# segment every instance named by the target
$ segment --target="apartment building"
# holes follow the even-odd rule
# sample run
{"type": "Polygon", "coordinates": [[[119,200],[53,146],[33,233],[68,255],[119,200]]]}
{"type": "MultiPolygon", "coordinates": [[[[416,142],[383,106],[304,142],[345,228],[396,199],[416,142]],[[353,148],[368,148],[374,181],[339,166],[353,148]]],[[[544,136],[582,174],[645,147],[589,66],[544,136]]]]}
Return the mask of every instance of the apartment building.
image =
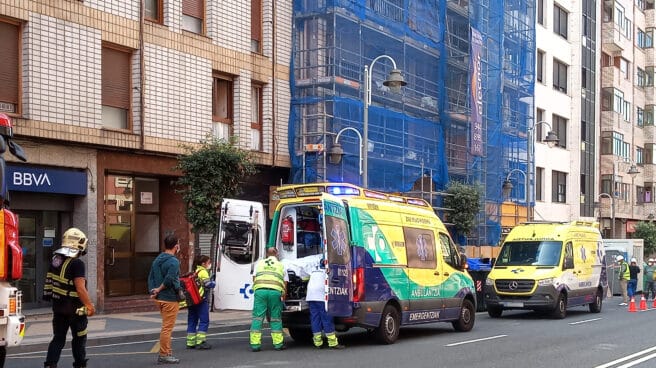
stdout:
{"type": "Polygon", "coordinates": [[[583,218],[593,219],[595,214],[597,171],[597,153],[599,129],[596,125],[598,118],[599,87],[598,82],[599,69],[598,62],[600,51],[598,17],[600,6],[596,0],[536,0],[536,43],[537,47],[536,60],[535,109],[533,133],[535,142],[535,170],[534,174],[535,202],[534,220],[568,221],[583,218]],[[545,140],[549,130],[558,137],[558,142],[552,148],[545,140]]]}
{"type": "Polygon", "coordinates": [[[653,218],[654,164],[654,65],[653,28],[654,24],[654,0],[608,0],[603,2],[600,15],[602,36],[601,71],[600,140],[600,186],[597,194],[600,205],[598,210],[605,236],[617,238],[631,237],[638,221],[653,218]]]}
{"type": "Polygon", "coordinates": [[[0,110],[13,117],[16,136],[27,151],[28,163],[9,162],[11,206],[19,215],[21,240],[24,251],[24,279],[18,283],[23,292],[24,307],[39,307],[44,280],[52,250],[57,248],[62,231],[71,225],[83,229],[90,239],[90,252],[85,258],[88,269],[88,284],[93,300],[101,310],[117,310],[124,306],[135,307],[143,297],[150,264],[159,251],[164,234],[175,233],[183,245],[183,262],[191,262],[195,240],[184,217],[184,205],[174,187],[176,156],[183,152],[181,144],[196,144],[209,134],[219,138],[236,137],[239,147],[253,152],[260,173],[244,187],[246,197],[268,202],[269,187],[287,179],[290,164],[286,139],[289,101],[289,70],[292,2],[245,0],[0,0],[0,39],[4,48],[0,56],[0,110]]]}

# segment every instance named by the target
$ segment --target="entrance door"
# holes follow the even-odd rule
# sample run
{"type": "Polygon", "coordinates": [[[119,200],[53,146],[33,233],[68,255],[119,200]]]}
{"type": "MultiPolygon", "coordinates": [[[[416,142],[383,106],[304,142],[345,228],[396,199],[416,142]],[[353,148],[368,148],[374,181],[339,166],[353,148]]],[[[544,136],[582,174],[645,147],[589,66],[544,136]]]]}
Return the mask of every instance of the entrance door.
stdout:
{"type": "Polygon", "coordinates": [[[19,243],[23,249],[23,278],[17,281],[16,285],[23,293],[22,299],[24,308],[35,308],[49,304],[42,301],[44,281],[54,250],[60,247],[59,213],[54,211],[16,211],[19,221],[19,243]]]}
{"type": "Polygon", "coordinates": [[[143,294],[147,289],[147,277],[153,259],[157,256],[159,249],[159,180],[118,175],[107,175],[105,189],[105,273],[106,295],[110,297],[143,294]]]}

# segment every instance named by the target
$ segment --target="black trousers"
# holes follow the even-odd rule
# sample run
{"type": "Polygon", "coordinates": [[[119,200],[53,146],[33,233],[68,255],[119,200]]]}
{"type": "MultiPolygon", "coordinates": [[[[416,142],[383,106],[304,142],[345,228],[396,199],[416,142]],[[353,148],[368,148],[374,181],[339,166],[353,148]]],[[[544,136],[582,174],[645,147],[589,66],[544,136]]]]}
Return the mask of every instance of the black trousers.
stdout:
{"type": "Polygon", "coordinates": [[[87,330],[88,320],[86,315],[79,316],[75,314],[71,315],[67,314],[54,313],[52,322],[53,330],[53,338],[48,347],[46,362],[46,366],[50,364],[57,364],[66,341],[66,336],[70,328],[72,335],[72,353],[74,360],[73,367],[86,367],[86,352],[87,330]]]}

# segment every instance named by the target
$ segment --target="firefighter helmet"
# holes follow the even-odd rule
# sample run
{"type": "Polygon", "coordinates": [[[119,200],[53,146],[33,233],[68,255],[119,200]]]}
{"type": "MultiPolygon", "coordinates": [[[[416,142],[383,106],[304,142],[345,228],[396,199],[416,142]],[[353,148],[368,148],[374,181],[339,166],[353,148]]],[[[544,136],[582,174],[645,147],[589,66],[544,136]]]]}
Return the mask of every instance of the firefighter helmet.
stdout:
{"type": "Polygon", "coordinates": [[[62,244],[60,248],[54,252],[69,257],[75,257],[85,255],[87,251],[87,247],[88,239],[84,233],[80,230],[76,228],[70,228],[65,231],[62,237],[62,244]]]}

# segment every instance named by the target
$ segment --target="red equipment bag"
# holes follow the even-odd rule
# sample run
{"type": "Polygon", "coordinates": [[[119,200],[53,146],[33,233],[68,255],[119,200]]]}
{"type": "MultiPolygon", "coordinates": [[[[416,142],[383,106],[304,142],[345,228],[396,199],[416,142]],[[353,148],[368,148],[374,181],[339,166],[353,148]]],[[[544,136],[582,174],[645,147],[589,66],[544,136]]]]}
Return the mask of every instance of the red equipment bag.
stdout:
{"type": "Polygon", "coordinates": [[[191,272],[180,277],[180,284],[186,300],[180,302],[181,307],[186,307],[196,305],[202,302],[203,298],[200,294],[200,290],[201,284],[197,272],[191,272]]]}

